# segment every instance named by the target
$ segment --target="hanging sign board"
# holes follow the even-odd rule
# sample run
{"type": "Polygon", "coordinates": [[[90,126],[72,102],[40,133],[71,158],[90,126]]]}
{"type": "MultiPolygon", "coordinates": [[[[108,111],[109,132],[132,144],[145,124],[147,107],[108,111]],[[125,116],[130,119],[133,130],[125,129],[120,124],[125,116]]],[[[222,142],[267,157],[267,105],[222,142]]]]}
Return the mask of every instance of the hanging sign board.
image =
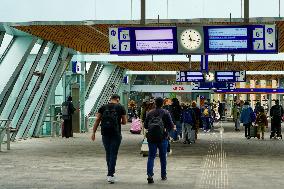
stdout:
{"type": "Polygon", "coordinates": [[[129,28],[109,28],[109,36],[110,54],[177,54],[176,30],[176,27],[131,27],[129,28]]]}
{"type": "Polygon", "coordinates": [[[216,71],[215,74],[215,78],[216,82],[246,82],[246,72],[244,71],[216,71]]]}
{"type": "Polygon", "coordinates": [[[278,42],[277,29],[275,25],[224,25],[220,26],[201,26],[179,27],[129,27],[109,28],[109,42],[110,54],[125,54],[130,55],[151,54],[225,54],[230,53],[239,54],[278,53],[278,42]]]}
{"type": "Polygon", "coordinates": [[[205,49],[205,53],[219,54],[230,53],[249,53],[253,54],[262,53],[278,53],[277,34],[275,25],[249,25],[245,26],[204,26],[205,49]]]}

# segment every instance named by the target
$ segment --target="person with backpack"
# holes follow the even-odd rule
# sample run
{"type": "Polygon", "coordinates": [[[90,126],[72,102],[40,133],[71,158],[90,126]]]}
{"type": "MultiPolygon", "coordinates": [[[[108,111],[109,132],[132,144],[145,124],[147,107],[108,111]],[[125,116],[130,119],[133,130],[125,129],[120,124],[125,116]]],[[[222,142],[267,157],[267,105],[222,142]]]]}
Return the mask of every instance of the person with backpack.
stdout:
{"type": "Polygon", "coordinates": [[[106,159],[108,171],[107,176],[107,181],[112,184],[115,182],[115,170],[117,158],[118,151],[121,143],[122,138],[121,131],[121,124],[125,125],[127,121],[126,112],[125,108],[119,104],[120,96],[114,93],[111,98],[110,103],[103,106],[99,108],[96,120],[93,127],[93,133],[91,138],[94,142],[96,138],[96,132],[99,125],[101,126],[101,132],[103,144],[106,152],[106,159]]]}
{"type": "Polygon", "coordinates": [[[279,104],[279,100],[275,100],[275,105],[271,107],[270,111],[271,121],[271,139],[272,137],[276,137],[275,135],[277,134],[277,137],[279,137],[281,136],[281,124],[284,111],[283,113],[283,107],[279,104]]]}
{"type": "Polygon", "coordinates": [[[147,114],[144,126],[147,131],[146,137],[147,137],[149,151],[148,155],[147,168],[147,176],[148,176],[147,180],[149,184],[155,183],[153,178],[154,174],[153,170],[155,157],[156,157],[157,149],[159,149],[159,154],[161,165],[161,177],[162,181],[167,180],[167,174],[166,170],[167,162],[167,152],[168,144],[169,144],[168,140],[169,130],[170,132],[174,128],[174,124],[171,117],[170,113],[166,110],[162,109],[163,103],[163,99],[159,97],[155,100],[156,108],[151,111],[147,114]]]}
{"type": "Polygon", "coordinates": [[[68,96],[66,101],[62,103],[61,111],[62,115],[62,119],[64,120],[62,131],[62,137],[67,137],[65,138],[73,137],[72,120],[72,115],[75,111],[76,110],[72,102],[72,97],[70,96],[68,96]]]}
{"type": "Polygon", "coordinates": [[[266,114],[264,112],[264,108],[262,107],[263,108],[259,108],[259,111],[255,122],[257,125],[257,138],[260,139],[260,131],[262,134],[262,140],[264,140],[264,137],[265,127],[268,128],[268,122],[266,114]]]}
{"type": "Polygon", "coordinates": [[[243,106],[242,111],[240,117],[240,122],[244,124],[243,125],[245,128],[245,137],[248,139],[250,139],[251,134],[251,130],[250,129],[252,125],[252,121],[253,123],[255,120],[255,114],[248,101],[246,101],[243,106]]]}
{"type": "Polygon", "coordinates": [[[182,120],[183,124],[183,128],[184,144],[190,144],[195,142],[195,133],[197,128],[196,127],[196,120],[194,111],[189,107],[188,107],[183,111],[182,120]]]}

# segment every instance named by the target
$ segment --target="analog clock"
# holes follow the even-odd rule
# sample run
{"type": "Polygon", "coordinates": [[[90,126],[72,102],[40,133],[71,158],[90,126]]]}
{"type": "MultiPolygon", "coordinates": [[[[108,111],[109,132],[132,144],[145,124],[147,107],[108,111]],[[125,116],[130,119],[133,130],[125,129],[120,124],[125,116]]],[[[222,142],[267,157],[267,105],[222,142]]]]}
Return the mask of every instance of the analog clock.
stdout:
{"type": "Polygon", "coordinates": [[[180,42],[184,48],[190,51],[193,51],[197,49],[201,46],[202,41],[202,37],[200,33],[197,30],[193,29],[185,29],[181,34],[180,38],[180,42]]]}
{"type": "Polygon", "coordinates": [[[204,75],[205,80],[210,82],[215,80],[215,76],[213,72],[210,72],[204,75]]]}

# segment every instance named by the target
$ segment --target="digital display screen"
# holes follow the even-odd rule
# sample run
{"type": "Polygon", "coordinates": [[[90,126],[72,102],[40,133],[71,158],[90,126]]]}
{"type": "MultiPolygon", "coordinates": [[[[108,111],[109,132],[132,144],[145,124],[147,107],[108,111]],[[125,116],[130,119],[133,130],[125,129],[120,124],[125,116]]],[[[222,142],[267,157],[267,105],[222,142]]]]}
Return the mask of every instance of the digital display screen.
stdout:
{"type": "Polygon", "coordinates": [[[277,33],[277,29],[275,25],[244,25],[242,26],[204,26],[204,49],[205,53],[219,54],[230,53],[254,53],[252,54],[261,53],[278,53],[277,33]]]}
{"type": "Polygon", "coordinates": [[[152,53],[154,54],[159,53],[157,54],[164,53],[173,54],[177,53],[176,31],[176,27],[168,28],[163,28],[159,27],[155,28],[147,27],[149,28],[135,28],[134,30],[135,46],[134,52],[138,54],[145,54],[152,53]]]}
{"type": "Polygon", "coordinates": [[[245,71],[216,71],[215,74],[215,80],[218,82],[245,82],[246,80],[246,76],[245,71]]]}
{"type": "Polygon", "coordinates": [[[177,72],[176,78],[176,82],[204,82],[205,80],[202,72],[197,72],[183,71],[179,71],[181,72],[177,72]]]}
{"type": "Polygon", "coordinates": [[[236,28],[232,27],[233,28],[209,28],[207,33],[208,35],[208,46],[209,50],[214,51],[224,51],[234,50],[238,49],[245,50],[248,48],[248,30],[247,28],[237,27],[236,28]]]}

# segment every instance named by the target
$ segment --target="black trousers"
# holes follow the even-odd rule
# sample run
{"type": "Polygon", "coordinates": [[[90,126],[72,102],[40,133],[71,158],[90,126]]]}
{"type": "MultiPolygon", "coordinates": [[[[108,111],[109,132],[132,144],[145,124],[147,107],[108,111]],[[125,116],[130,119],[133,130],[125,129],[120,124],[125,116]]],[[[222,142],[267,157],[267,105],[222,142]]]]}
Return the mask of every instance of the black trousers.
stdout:
{"type": "Polygon", "coordinates": [[[251,136],[250,135],[250,129],[252,124],[250,123],[246,123],[248,124],[244,124],[245,128],[245,137],[251,136]]]}
{"type": "Polygon", "coordinates": [[[281,135],[281,118],[277,118],[276,120],[275,118],[271,120],[271,135],[274,136],[275,136],[276,133],[278,137],[281,135]]]}
{"type": "Polygon", "coordinates": [[[73,137],[72,121],[72,120],[73,119],[67,119],[69,120],[64,120],[64,124],[62,133],[62,137],[67,137],[65,138],[73,137]]]}

